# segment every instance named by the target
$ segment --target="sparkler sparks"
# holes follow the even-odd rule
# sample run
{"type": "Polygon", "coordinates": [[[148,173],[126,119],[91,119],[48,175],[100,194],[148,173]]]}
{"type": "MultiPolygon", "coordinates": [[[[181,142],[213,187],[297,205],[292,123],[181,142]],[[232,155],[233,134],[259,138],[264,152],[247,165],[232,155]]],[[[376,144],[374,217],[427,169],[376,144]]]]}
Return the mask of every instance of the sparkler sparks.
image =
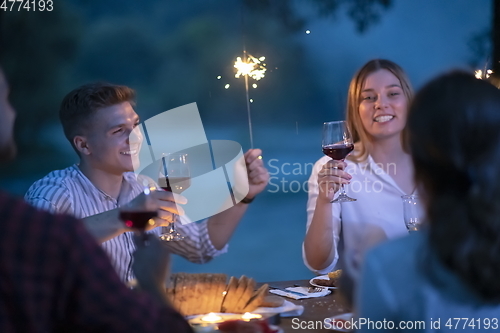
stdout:
{"type": "MultiPolygon", "coordinates": [[[[237,57],[234,67],[236,70],[235,78],[239,78],[243,76],[245,83],[246,101],[248,120],[249,125],[250,143],[252,149],[253,147],[253,136],[252,129],[251,110],[250,103],[253,103],[255,101],[249,97],[249,85],[248,81],[249,77],[257,81],[265,77],[265,73],[267,69],[265,62],[264,64],[265,57],[261,57],[257,58],[247,53],[244,48],[244,58],[237,57]]],[[[253,82],[252,87],[257,89],[257,84],[253,82]]],[[[229,89],[229,84],[227,84],[225,89],[229,89]]]]}
{"type": "Polygon", "coordinates": [[[486,71],[485,69],[484,74],[482,70],[476,70],[475,73],[475,77],[478,79],[486,79],[490,77],[490,75],[494,72],[490,69],[487,70],[486,71]]]}
{"type": "Polygon", "coordinates": [[[248,76],[252,78],[257,81],[263,78],[267,69],[265,63],[263,63],[265,57],[256,58],[248,54],[247,55],[246,60],[242,60],[242,58],[238,56],[234,66],[237,71],[234,77],[238,78],[241,76],[248,76]]]}

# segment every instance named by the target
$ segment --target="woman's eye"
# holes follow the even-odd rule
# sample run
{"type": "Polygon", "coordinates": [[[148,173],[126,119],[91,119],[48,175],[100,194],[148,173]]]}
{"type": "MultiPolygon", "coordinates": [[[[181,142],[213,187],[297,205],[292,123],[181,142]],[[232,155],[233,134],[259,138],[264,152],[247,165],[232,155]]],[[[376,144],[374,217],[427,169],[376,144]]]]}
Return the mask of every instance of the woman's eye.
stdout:
{"type": "Polygon", "coordinates": [[[112,133],[114,134],[118,133],[122,131],[122,128],[116,130],[112,133]]]}
{"type": "Polygon", "coordinates": [[[372,96],[366,96],[362,98],[363,100],[370,101],[374,99],[374,97],[372,96]]]}

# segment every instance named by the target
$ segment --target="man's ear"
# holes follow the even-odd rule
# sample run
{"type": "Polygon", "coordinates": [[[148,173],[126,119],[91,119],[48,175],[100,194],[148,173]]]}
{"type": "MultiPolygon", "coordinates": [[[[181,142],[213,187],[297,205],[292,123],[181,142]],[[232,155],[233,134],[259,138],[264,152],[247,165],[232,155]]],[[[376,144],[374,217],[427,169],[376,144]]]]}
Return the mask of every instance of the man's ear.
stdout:
{"type": "Polygon", "coordinates": [[[73,139],[73,141],[74,145],[79,153],[83,155],[90,155],[90,150],[88,146],[87,138],[84,136],[75,136],[73,139]]]}

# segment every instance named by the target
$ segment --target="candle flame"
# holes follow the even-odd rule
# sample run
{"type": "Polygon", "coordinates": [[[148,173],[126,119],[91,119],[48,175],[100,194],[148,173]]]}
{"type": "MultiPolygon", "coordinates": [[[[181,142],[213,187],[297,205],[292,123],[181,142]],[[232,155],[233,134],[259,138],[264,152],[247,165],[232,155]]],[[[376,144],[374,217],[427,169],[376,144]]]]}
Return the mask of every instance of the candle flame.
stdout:
{"type": "Polygon", "coordinates": [[[216,314],[211,312],[211,313],[208,314],[202,317],[201,320],[205,322],[211,322],[213,323],[218,322],[222,320],[222,317],[217,315],[216,314]]]}
{"type": "Polygon", "coordinates": [[[258,314],[255,314],[247,312],[244,314],[243,314],[241,318],[244,320],[258,319],[262,318],[262,315],[258,314]]]}

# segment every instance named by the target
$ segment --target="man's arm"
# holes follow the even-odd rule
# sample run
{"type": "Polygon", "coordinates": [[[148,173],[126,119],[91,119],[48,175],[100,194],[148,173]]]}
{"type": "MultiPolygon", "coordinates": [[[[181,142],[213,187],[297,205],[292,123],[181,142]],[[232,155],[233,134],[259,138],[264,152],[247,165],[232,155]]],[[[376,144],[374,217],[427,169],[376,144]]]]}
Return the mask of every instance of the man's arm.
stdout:
{"type": "MultiPolygon", "coordinates": [[[[153,210],[158,210],[158,218],[155,218],[156,226],[147,226],[147,229],[163,225],[169,225],[166,221],[171,214],[184,214],[181,207],[175,204],[184,204],[187,200],[181,196],[175,196],[169,192],[161,191],[153,191],[150,195],[140,194],[129,203],[123,207],[110,210],[94,215],[89,216],[81,219],[86,228],[94,237],[100,243],[104,242],[130,230],[119,217],[121,210],[125,209],[138,211],[153,210]]],[[[68,197],[64,188],[51,187],[51,191],[52,195],[48,198],[28,193],[25,197],[26,201],[35,207],[55,214],[65,214],[74,215],[74,210],[65,199],[56,200],[62,198],[68,197]]],[[[39,192],[45,192],[40,187],[39,192]]]]}
{"type": "Polygon", "coordinates": [[[167,297],[165,284],[167,279],[170,261],[168,248],[154,235],[150,234],[146,234],[142,236],[135,236],[134,241],[136,244],[136,250],[133,255],[134,258],[132,268],[139,285],[140,289],[146,292],[162,304],[170,306],[170,303],[167,297]]]}
{"type": "MultiPolygon", "coordinates": [[[[24,198],[29,204],[39,209],[55,214],[67,214],[75,216],[75,208],[71,199],[67,199],[72,197],[69,189],[65,186],[60,178],[51,178],[49,179],[43,179],[36,182],[29,189],[24,198]]],[[[114,209],[99,214],[83,218],[82,220],[87,229],[99,242],[103,242],[119,235],[127,230],[124,224],[119,220],[119,209],[114,209]]]]}
{"type": "Polygon", "coordinates": [[[103,250],[88,233],[80,222],[63,216],[57,216],[46,227],[45,243],[49,242],[54,254],[45,260],[53,264],[46,267],[56,267],[51,275],[57,283],[60,308],[64,309],[63,318],[67,319],[65,323],[68,327],[64,331],[75,331],[76,326],[82,331],[94,331],[99,327],[106,327],[108,331],[119,332],[159,332],[168,327],[174,332],[191,332],[190,327],[183,317],[168,305],[162,285],[156,282],[158,278],[165,279],[168,260],[164,258],[165,252],[158,251],[157,247],[146,248],[144,253],[150,255],[137,258],[138,264],[142,263],[140,275],[142,283],[145,280],[152,281],[153,287],[148,286],[146,282],[142,291],[129,290],[120,280],[103,250]],[[144,259],[152,259],[151,253],[160,260],[160,266],[153,259],[151,263],[145,263],[144,259]],[[73,292],[78,289],[78,293],[73,292]],[[101,315],[106,312],[106,316],[101,315]]]}
{"type": "Polygon", "coordinates": [[[97,241],[101,243],[113,238],[127,231],[130,231],[122,222],[119,217],[119,208],[108,211],[95,215],[90,216],[82,219],[83,222],[88,231],[92,234],[97,241]]]}
{"type": "MultiPolygon", "coordinates": [[[[214,247],[218,250],[222,249],[226,245],[236,228],[239,222],[248,208],[248,204],[240,202],[229,209],[224,211],[209,218],[207,223],[208,235],[214,247]]],[[[244,155],[246,165],[249,185],[249,191],[245,199],[253,200],[255,196],[264,190],[268,183],[269,179],[269,174],[266,168],[264,167],[261,155],[262,151],[259,149],[252,149],[248,151],[244,155]]]]}

